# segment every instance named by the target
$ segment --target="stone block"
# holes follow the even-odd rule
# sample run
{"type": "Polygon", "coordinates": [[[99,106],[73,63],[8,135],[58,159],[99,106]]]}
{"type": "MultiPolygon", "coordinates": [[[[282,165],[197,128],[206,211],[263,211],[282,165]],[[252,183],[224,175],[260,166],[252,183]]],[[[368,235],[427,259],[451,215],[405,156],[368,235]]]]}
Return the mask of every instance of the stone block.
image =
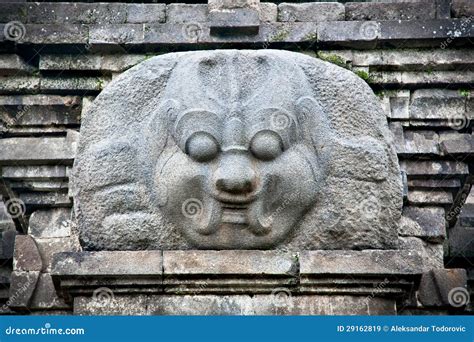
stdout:
{"type": "Polygon", "coordinates": [[[220,10],[237,9],[242,9],[240,8],[249,9],[258,9],[259,4],[261,0],[209,0],[208,2],[209,10],[212,11],[220,10]]]}
{"type": "Polygon", "coordinates": [[[71,162],[74,159],[77,141],[77,137],[72,134],[67,137],[35,138],[25,138],[21,137],[17,138],[6,138],[0,140],[0,164],[3,165],[7,164],[44,163],[59,161],[67,161],[71,162]]]}
{"type": "Polygon", "coordinates": [[[466,175],[469,174],[468,164],[462,162],[446,161],[413,161],[401,160],[400,165],[401,169],[405,170],[408,176],[450,176],[450,177],[466,175]]]}
{"type": "Polygon", "coordinates": [[[42,272],[50,272],[52,268],[52,264],[53,258],[56,253],[67,252],[78,252],[82,250],[79,241],[77,237],[68,237],[66,238],[37,238],[35,239],[42,261],[42,272]]]}
{"type": "Polygon", "coordinates": [[[413,91],[410,107],[410,118],[415,119],[453,119],[459,116],[464,116],[466,98],[461,95],[458,91],[441,89],[421,89],[413,91]]]}
{"type": "MultiPolygon", "coordinates": [[[[79,253],[73,252],[66,252],[57,254],[54,258],[52,275],[63,275],[69,277],[84,277],[89,276],[94,278],[101,277],[123,277],[134,276],[138,277],[147,276],[155,277],[160,280],[163,272],[163,262],[162,251],[117,251],[83,252],[79,253]]],[[[182,263],[187,260],[181,260],[182,263]]]]}
{"type": "Polygon", "coordinates": [[[213,275],[217,274],[222,275],[282,275],[294,275],[297,270],[297,259],[295,254],[287,253],[276,251],[227,251],[163,251],[163,265],[164,275],[197,275],[208,274],[213,275]]]}
{"type": "Polygon", "coordinates": [[[286,289],[276,289],[275,294],[237,295],[186,295],[182,296],[164,295],[151,296],[141,295],[115,295],[106,301],[99,301],[92,298],[83,296],[76,298],[74,308],[74,313],[80,315],[212,315],[360,315],[395,314],[395,300],[382,298],[372,298],[369,302],[365,296],[306,295],[293,294],[286,289]]]}
{"type": "Polygon", "coordinates": [[[442,243],[432,243],[428,242],[416,237],[400,237],[399,240],[400,241],[399,246],[400,249],[405,249],[417,251],[421,251],[424,265],[426,272],[434,268],[444,268],[444,249],[442,243]]]}
{"type": "Polygon", "coordinates": [[[134,24],[135,23],[162,23],[166,21],[166,5],[161,3],[156,4],[126,4],[126,22],[134,24]]]}
{"type": "Polygon", "coordinates": [[[406,90],[402,90],[400,91],[393,92],[389,95],[390,111],[390,117],[393,119],[405,119],[409,118],[409,111],[410,91],[406,90]]]}
{"type": "Polygon", "coordinates": [[[469,301],[469,296],[466,288],[467,286],[467,277],[466,270],[462,269],[434,269],[429,272],[423,274],[421,279],[417,297],[421,304],[426,307],[450,307],[450,309],[463,308],[469,301]]]}
{"type": "Polygon", "coordinates": [[[88,29],[86,26],[79,24],[25,24],[25,30],[26,34],[18,41],[25,44],[88,44],[88,29]]]}
{"type": "Polygon", "coordinates": [[[19,93],[33,93],[39,91],[40,85],[40,78],[33,76],[6,76],[1,78],[3,82],[0,82],[0,94],[19,93]]]}
{"type": "Polygon", "coordinates": [[[147,56],[143,54],[119,54],[99,55],[95,54],[81,55],[40,55],[40,70],[85,70],[95,70],[105,72],[122,72],[145,60],[147,56]]]}
{"type": "Polygon", "coordinates": [[[421,256],[416,251],[398,250],[374,250],[352,251],[303,251],[299,253],[300,269],[301,276],[314,275],[323,275],[327,276],[334,275],[383,275],[396,274],[400,275],[405,274],[419,274],[423,272],[423,268],[421,256]]]}
{"type": "Polygon", "coordinates": [[[285,22],[320,22],[344,20],[344,5],[337,3],[326,2],[328,3],[302,3],[298,4],[286,3],[282,3],[278,5],[278,21],[285,22]]]}
{"type": "Polygon", "coordinates": [[[408,193],[408,199],[409,203],[417,205],[449,205],[453,203],[453,196],[451,192],[445,191],[433,190],[429,191],[417,190],[413,190],[408,193]]]}
{"type": "Polygon", "coordinates": [[[461,226],[468,227],[474,227],[474,203],[471,203],[467,200],[462,209],[459,218],[461,226]]]}
{"type": "Polygon", "coordinates": [[[32,213],[29,220],[29,224],[28,233],[36,238],[46,238],[67,237],[71,235],[71,210],[67,208],[55,208],[57,209],[43,210],[37,210],[32,213]]]}
{"type": "Polygon", "coordinates": [[[453,257],[464,258],[470,258],[469,259],[474,257],[474,227],[470,225],[462,225],[459,223],[449,230],[449,238],[448,242],[449,248],[449,256],[453,257]]]}
{"type": "Polygon", "coordinates": [[[7,224],[4,222],[0,223],[0,227],[7,230],[2,231],[1,236],[1,249],[0,259],[12,259],[14,255],[14,249],[15,241],[17,234],[15,227],[11,218],[7,224]],[[6,229],[5,227],[6,224],[6,229]]]}
{"type": "Polygon", "coordinates": [[[27,235],[17,235],[15,241],[15,249],[13,263],[13,269],[16,271],[41,271],[43,268],[43,264],[41,256],[35,241],[31,236],[27,235]]]}
{"type": "Polygon", "coordinates": [[[420,189],[427,189],[425,190],[435,189],[450,190],[457,189],[461,187],[461,183],[459,179],[412,179],[408,180],[408,184],[409,188],[420,189]]]}
{"type": "Polygon", "coordinates": [[[436,7],[434,2],[410,2],[376,3],[370,2],[366,3],[360,2],[350,2],[345,4],[345,16],[346,20],[409,20],[432,19],[436,19],[436,7]]]}
{"type": "Polygon", "coordinates": [[[278,11],[278,7],[276,4],[268,2],[261,2],[259,6],[259,12],[260,20],[264,22],[275,22],[277,21],[278,11]]]}
{"type": "Polygon", "coordinates": [[[185,23],[206,22],[208,15],[208,8],[207,4],[190,4],[179,3],[175,4],[168,4],[166,10],[167,16],[166,21],[169,23],[185,23]]]}
{"type": "MultiPolygon", "coordinates": [[[[89,28],[89,35],[88,42],[91,44],[117,44],[138,43],[142,43],[144,39],[144,24],[107,24],[105,25],[91,25],[89,28]]],[[[160,25],[158,24],[148,24],[151,25],[160,25]]]]}
{"type": "Polygon", "coordinates": [[[2,167],[2,177],[14,180],[43,180],[47,179],[56,180],[67,180],[68,176],[66,172],[66,166],[62,165],[45,165],[33,166],[27,165],[25,166],[6,166],[2,167]]]}
{"type": "Polygon", "coordinates": [[[36,69],[31,65],[26,62],[19,55],[13,54],[2,54],[0,57],[0,75],[15,75],[32,74],[36,69]]]}
{"type": "Polygon", "coordinates": [[[403,147],[400,152],[400,154],[424,154],[439,155],[439,137],[437,133],[432,131],[416,131],[404,130],[404,143],[403,147]]]}
{"type": "Polygon", "coordinates": [[[65,303],[63,299],[58,297],[56,290],[53,283],[51,275],[48,273],[41,273],[38,280],[35,291],[31,298],[28,308],[31,310],[37,310],[68,309],[71,307],[65,303]]]}
{"type": "Polygon", "coordinates": [[[243,8],[239,8],[235,9],[231,9],[223,11],[210,11],[208,17],[211,35],[215,34],[220,35],[230,34],[235,35],[244,34],[253,35],[258,34],[260,22],[258,10],[243,8]]]}
{"type": "Polygon", "coordinates": [[[7,304],[10,308],[18,310],[23,310],[28,309],[40,275],[40,272],[36,271],[32,272],[13,272],[11,276],[10,286],[9,297],[7,304]]]}
{"type": "Polygon", "coordinates": [[[362,43],[367,42],[362,46],[367,47],[375,47],[381,42],[389,42],[395,46],[402,46],[406,48],[410,46],[419,46],[423,41],[435,39],[440,39],[457,38],[466,40],[467,38],[472,37],[474,28],[470,25],[466,24],[466,20],[456,19],[441,19],[437,20],[414,20],[404,21],[400,20],[386,21],[351,21],[321,22],[318,28],[318,42],[347,47],[356,47],[360,48],[362,43]]]}
{"type": "Polygon", "coordinates": [[[474,17],[474,5],[472,1],[470,0],[452,0],[452,4],[451,8],[453,17],[458,18],[472,18],[473,15],[474,17]]]}
{"type": "Polygon", "coordinates": [[[440,132],[440,150],[443,155],[460,154],[465,155],[469,155],[474,153],[474,134],[463,134],[456,132],[440,132]]]}
{"type": "Polygon", "coordinates": [[[55,191],[49,192],[43,192],[31,191],[29,192],[23,192],[19,194],[20,198],[25,204],[27,206],[58,207],[72,207],[72,201],[66,192],[59,192],[55,191]]]}
{"type": "Polygon", "coordinates": [[[89,92],[87,91],[97,92],[103,90],[108,83],[111,79],[110,76],[92,77],[82,77],[43,77],[41,80],[41,84],[40,89],[45,92],[64,91],[74,91],[89,92]]]}
{"type": "Polygon", "coordinates": [[[0,117],[10,126],[36,126],[59,125],[80,125],[81,102],[81,98],[76,96],[35,95],[25,95],[23,96],[0,96],[0,117]]]}
{"type": "Polygon", "coordinates": [[[446,228],[445,209],[438,207],[426,207],[404,206],[402,220],[399,230],[399,234],[403,236],[412,236],[419,237],[425,240],[439,242],[443,241],[446,235],[446,228]]]}

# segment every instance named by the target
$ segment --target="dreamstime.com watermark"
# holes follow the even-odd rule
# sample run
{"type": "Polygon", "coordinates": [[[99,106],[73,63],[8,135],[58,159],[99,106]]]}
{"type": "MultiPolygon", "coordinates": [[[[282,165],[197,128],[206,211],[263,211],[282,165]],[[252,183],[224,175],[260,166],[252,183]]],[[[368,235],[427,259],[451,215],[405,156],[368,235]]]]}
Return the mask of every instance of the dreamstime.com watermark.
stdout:
{"type": "Polygon", "coordinates": [[[85,328],[53,328],[50,323],[45,323],[44,327],[34,328],[18,328],[10,326],[5,329],[5,334],[8,335],[85,335],[85,328]]]}

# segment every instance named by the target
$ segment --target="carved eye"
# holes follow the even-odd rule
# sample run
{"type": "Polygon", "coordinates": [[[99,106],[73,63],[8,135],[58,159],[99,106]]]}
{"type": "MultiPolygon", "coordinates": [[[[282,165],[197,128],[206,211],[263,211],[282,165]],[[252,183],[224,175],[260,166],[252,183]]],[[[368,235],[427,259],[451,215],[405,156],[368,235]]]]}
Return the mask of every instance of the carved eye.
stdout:
{"type": "Polygon", "coordinates": [[[190,157],[199,162],[204,162],[209,161],[213,159],[217,156],[219,149],[218,144],[215,138],[209,134],[204,132],[197,132],[192,135],[186,142],[186,152],[190,157]]]}
{"type": "Polygon", "coordinates": [[[250,146],[251,151],[256,158],[267,161],[272,160],[279,156],[283,151],[283,144],[281,139],[279,135],[273,131],[265,130],[257,133],[252,139],[250,146]]]}

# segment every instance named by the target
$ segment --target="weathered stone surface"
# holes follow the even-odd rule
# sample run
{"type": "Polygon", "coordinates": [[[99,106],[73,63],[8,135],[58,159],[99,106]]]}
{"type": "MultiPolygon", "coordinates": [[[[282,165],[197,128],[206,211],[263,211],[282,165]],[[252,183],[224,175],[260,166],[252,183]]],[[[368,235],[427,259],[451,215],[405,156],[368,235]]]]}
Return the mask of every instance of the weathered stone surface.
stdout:
{"type": "Polygon", "coordinates": [[[36,69],[31,65],[30,65],[23,60],[19,55],[13,54],[2,54],[0,57],[0,75],[13,75],[30,74],[36,69]]]}
{"type": "Polygon", "coordinates": [[[417,72],[379,71],[375,71],[369,73],[368,80],[370,84],[396,85],[405,86],[416,86],[421,87],[428,86],[436,86],[438,87],[443,85],[447,86],[451,84],[456,84],[467,85],[474,82],[474,72],[468,71],[462,73],[451,71],[417,72]]]}
{"type": "Polygon", "coordinates": [[[461,18],[463,17],[468,18],[474,16],[474,6],[471,0],[452,0],[452,8],[451,6],[453,16],[457,18],[461,18]]]}
{"type": "Polygon", "coordinates": [[[234,9],[227,9],[223,11],[217,10],[210,10],[208,17],[211,35],[218,34],[216,35],[223,34],[240,35],[244,34],[253,35],[257,34],[259,30],[260,19],[258,10],[249,8],[238,8],[234,9]]]}
{"type": "MultiPolygon", "coordinates": [[[[353,21],[321,22],[318,28],[318,41],[326,43],[336,44],[341,46],[354,47],[360,46],[361,42],[372,42],[366,46],[376,47],[379,42],[389,42],[392,44],[399,44],[406,48],[410,44],[416,46],[420,41],[424,40],[456,38],[468,38],[473,36],[473,29],[466,19],[441,19],[439,20],[422,20],[404,21],[400,20],[388,21],[353,21]]],[[[437,42],[436,46],[440,46],[437,42]]]]}
{"type": "Polygon", "coordinates": [[[318,22],[329,21],[344,20],[344,5],[337,3],[326,3],[303,3],[299,4],[285,3],[278,4],[278,20],[282,22],[318,22]]]}
{"type": "Polygon", "coordinates": [[[413,236],[422,238],[429,241],[443,241],[446,235],[445,211],[443,208],[435,207],[424,207],[406,206],[403,210],[403,216],[402,223],[399,230],[400,235],[405,236],[413,236]]]}
{"type": "Polygon", "coordinates": [[[119,76],[96,98],[83,119],[80,151],[75,163],[74,189],[75,203],[82,243],[86,249],[242,249],[283,247],[296,249],[393,248],[397,242],[397,228],[402,200],[400,173],[384,115],[376,98],[366,83],[349,71],[301,54],[271,50],[260,51],[224,50],[161,55],[142,63],[119,76]],[[231,93],[234,103],[241,103],[242,111],[236,112],[231,108],[220,109],[220,98],[228,98],[231,93]],[[344,174],[330,166],[336,158],[346,159],[344,174]],[[200,96],[204,90],[217,93],[212,98],[200,96]],[[227,74],[215,70],[235,70],[230,80],[227,74]],[[269,87],[278,89],[271,93],[260,91],[269,87]],[[199,139],[192,142],[193,132],[198,133],[199,139]],[[206,111],[195,111],[197,103],[206,111]],[[188,90],[182,89],[184,76],[188,90]],[[171,145],[164,147],[167,136],[171,145]],[[359,167],[364,159],[365,171],[359,167]],[[232,119],[225,117],[226,113],[232,113],[232,119]],[[351,116],[344,115],[350,107],[351,116]],[[343,158],[337,152],[345,151],[343,158]]]}
{"type": "Polygon", "coordinates": [[[174,296],[170,295],[150,296],[141,295],[137,296],[126,296],[116,295],[108,300],[101,301],[88,297],[79,297],[75,299],[74,313],[80,315],[360,315],[395,314],[394,299],[374,298],[368,301],[366,296],[302,295],[294,295],[287,289],[276,289],[275,294],[269,295],[223,295],[219,296],[213,295],[194,295],[174,296]]]}
{"type": "Polygon", "coordinates": [[[429,175],[434,176],[445,176],[449,175],[452,176],[465,175],[469,174],[469,170],[467,164],[462,162],[444,161],[408,161],[402,160],[400,164],[401,169],[406,171],[409,176],[425,176],[429,175]]]}
{"type": "Polygon", "coordinates": [[[37,270],[33,272],[13,272],[11,276],[9,296],[9,299],[7,303],[8,306],[13,309],[26,309],[29,307],[33,293],[34,293],[40,274],[37,270]]]}
{"type": "Polygon", "coordinates": [[[10,126],[34,126],[57,125],[80,125],[81,102],[81,98],[76,96],[35,95],[26,95],[24,96],[0,96],[0,118],[10,126]]]}
{"type": "Polygon", "coordinates": [[[68,178],[67,171],[67,167],[62,165],[42,165],[38,166],[6,166],[2,167],[2,177],[10,179],[33,180],[42,180],[46,179],[57,180],[65,180],[68,178]]]}
{"type": "Polygon", "coordinates": [[[86,26],[79,24],[69,24],[65,25],[59,24],[25,24],[25,35],[18,41],[27,44],[27,43],[34,44],[65,44],[69,43],[84,44],[88,43],[88,30],[86,26]]]}
{"type": "Polygon", "coordinates": [[[54,287],[52,279],[50,273],[41,273],[38,280],[35,291],[31,298],[28,308],[31,310],[40,310],[63,309],[67,309],[71,307],[65,303],[63,299],[59,298],[54,287]]]}
{"type": "Polygon", "coordinates": [[[300,262],[300,272],[302,276],[319,275],[370,275],[409,274],[411,275],[423,273],[423,264],[420,251],[400,250],[389,250],[385,251],[379,250],[365,250],[363,251],[306,251],[300,252],[299,260],[300,262]]]}
{"type": "Polygon", "coordinates": [[[430,154],[439,155],[439,137],[437,133],[432,131],[405,131],[403,135],[404,137],[404,143],[399,150],[397,145],[397,152],[400,154],[430,154]]]}
{"type": "Polygon", "coordinates": [[[29,220],[28,234],[37,238],[46,238],[67,237],[71,235],[71,210],[66,208],[55,208],[57,209],[43,210],[38,210],[32,213],[29,220]]]}
{"type": "Polygon", "coordinates": [[[53,258],[56,253],[65,252],[77,252],[81,251],[81,247],[77,238],[78,237],[69,237],[65,238],[36,238],[35,240],[39,250],[41,257],[43,265],[42,272],[50,272],[52,268],[52,262],[53,258]]]}
{"type": "Polygon", "coordinates": [[[466,100],[458,91],[452,90],[428,89],[422,89],[413,91],[410,107],[410,118],[417,119],[453,119],[464,114],[464,111],[466,100]]]}
{"type": "Polygon", "coordinates": [[[127,13],[126,22],[129,23],[161,23],[165,22],[166,18],[166,5],[159,3],[157,4],[128,4],[126,9],[127,13]]]}
{"type": "Polygon", "coordinates": [[[391,3],[375,3],[371,2],[367,3],[354,3],[345,3],[345,16],[346,20],[409,20],[432,19],[436,19],[436,7],[434,2],[415,2],[411,3],[407,2],[391,3]]]}
{"type": "Polygon", "coordinates": [[[163,267],[164,275],[200,275],[204,274],[229,275],[233,274],[242,276],[247,275],[296,275],[297,267],[297,259],[296,254],[274,251],[163,251],[163,267]]]}
{"type": "Polygon", "coordinates": [[[42,259],[37,246],[34,240],[31,236],[27,235],[17,235],[15,241],[15,251],[13,263],[13,267],[15,271],[41,271],[43,267],[42,259]]]}
{"type": "Polygon", "coordinates": [[[68,136],[67,137],[49,138],[12,138],[0,139],[0,164],[5,165],[5,164],[36,163],[47,163],[50,161],[72,161],[75,156],[76,145],[78,136],[77,132],[69,131],[68,136]]]}
{"type": "Polygon", "coordinates": [[[259,10],[260,20],[266,22],[273,22],[277,21],[278,10],[278,6],[276,4],[267,2],[260,3],[259,10]]]}
{"type": "Polygon", "coordinates": [[[426,271],[436,268],[444,268],[444,249],[442,243],[432,243],[428,242],[416,237],[400,237],[399,242],[400,240],[399,249],[405,249],[412,250],[420,252],[421,250],[424,266],[426,271]]]}
{"type": "Polygon", "coordinates": [[[208,2],[209,10],[212,11],[221,11],[231,9],[239,9],[243,8],[258,9],[259,4],[261,0],[209,0],[208,2]]]}
{"type": "Polygon", "coordinates": [[[167,4],[167,22],[172,23],[187,23],[206,22],[208,14],[208,8],[207,4],[190,4],[179,3],[175,4],[167,4]]]}
{"type": "Polygon", "coordinates": [[[461,289],[465,289],[467,284],[467,277],[465,269],[433,269],[430,272],[423,274],[418,292],[418,299],[425,307],[449,306],[453,309],[465,306],[469,300],[467,292],[463,293],[461,289]]]}
{"type": "Polygon", "coordinates": [[[115,54],[103,55],[90,54],[86,55],[59,55],[55,54],[53,55],[42,55],[40,58],[40,62],[39,66],[40,70],[98,70],[108,72],[121,72],[126,70],[144,60],[148,57],[142,54],[133,54],[119,55],[115,54]]]}
{"type": "Polygon", "coordinates": [[[61,275],[71,277],[91,276],[94,277],[109,277],[144,276],[155,276],[159,281],[163,272],[163,259],[161,251],[121,251],[117,252],[107,251],[101,252],[83,252],[79,253],[73,252],[65,252],[56,254],[54,258],[52,270],[52,275],[61,275]]]}
{"type": "MultiPolygon", "coordinates": [[[[465,225],[457,224],[449,230],[449,238],[448,242],[449,246],[449,255],[453,257],[468,258],[474,258],[474,241],[473,237],[474,233],[474,229],[471,224],[473,220],[472,216],[468,222],[462,222],[463,218],[461,216],[460,221],[465,225]]],[[[464,216],[464,220],[466,219],[464,216]]]]}
{"type": "Polygon", "coordinates": [[[430,191],[414,190],[409,192],[408,197],[408,201],[416,205],[437,205],[435,204],[444,205],[448,205],[453,203],[452,193],[447,191],[436,191],[432,190],[430,191]]]}
{"type": "Polygon", "coordinates": [[[461,183],[459,179],[434,179],[436,180],[430,179],[412,179],[407,181],[410,188],[431,189],[435,188],[442,189],[446,189],[459,188],[461,187],[461,183]]]}
{"type": "Polygon", "coordinates": [[[0,223],[0,227],[4,230],[1,234],[1,259],[8,260],[13,258],[14,254],[14,246],[17,233],[13,222],[10,218],[7,222],[4,221],[0,223]]]}
{"type": "Polygon", "coordinates": [[[59,192],[55,191],[51,192],[38,192],[32,191],[30,192],[24,192],[19,195],[21,200],[27,205],[35,206],[52,207],[71,207],[72,203],[71,199],[66,192],[59,192]]]}
{"type": "Polygon", "coordinates": [[[474,134],[463,134],[456,132],[441,132],[440,135],[440,149],[443,155],[458,154],[469,155],[474,153],[474,134]]]}

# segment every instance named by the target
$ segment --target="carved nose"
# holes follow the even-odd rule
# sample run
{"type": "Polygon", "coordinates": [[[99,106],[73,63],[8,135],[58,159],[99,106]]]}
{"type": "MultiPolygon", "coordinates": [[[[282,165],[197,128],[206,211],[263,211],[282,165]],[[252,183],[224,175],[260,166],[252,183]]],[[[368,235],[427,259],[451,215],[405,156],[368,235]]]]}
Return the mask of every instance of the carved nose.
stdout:
{"type": "Polygon", "coordinates": [[[223,158],[220,166],[216,172],[215,176],[216,188],[220,191],[238,194],[253,192],[255,181],[255,173],[251,167],[248,157],[244,155],[230,155],[223,158]]]}

